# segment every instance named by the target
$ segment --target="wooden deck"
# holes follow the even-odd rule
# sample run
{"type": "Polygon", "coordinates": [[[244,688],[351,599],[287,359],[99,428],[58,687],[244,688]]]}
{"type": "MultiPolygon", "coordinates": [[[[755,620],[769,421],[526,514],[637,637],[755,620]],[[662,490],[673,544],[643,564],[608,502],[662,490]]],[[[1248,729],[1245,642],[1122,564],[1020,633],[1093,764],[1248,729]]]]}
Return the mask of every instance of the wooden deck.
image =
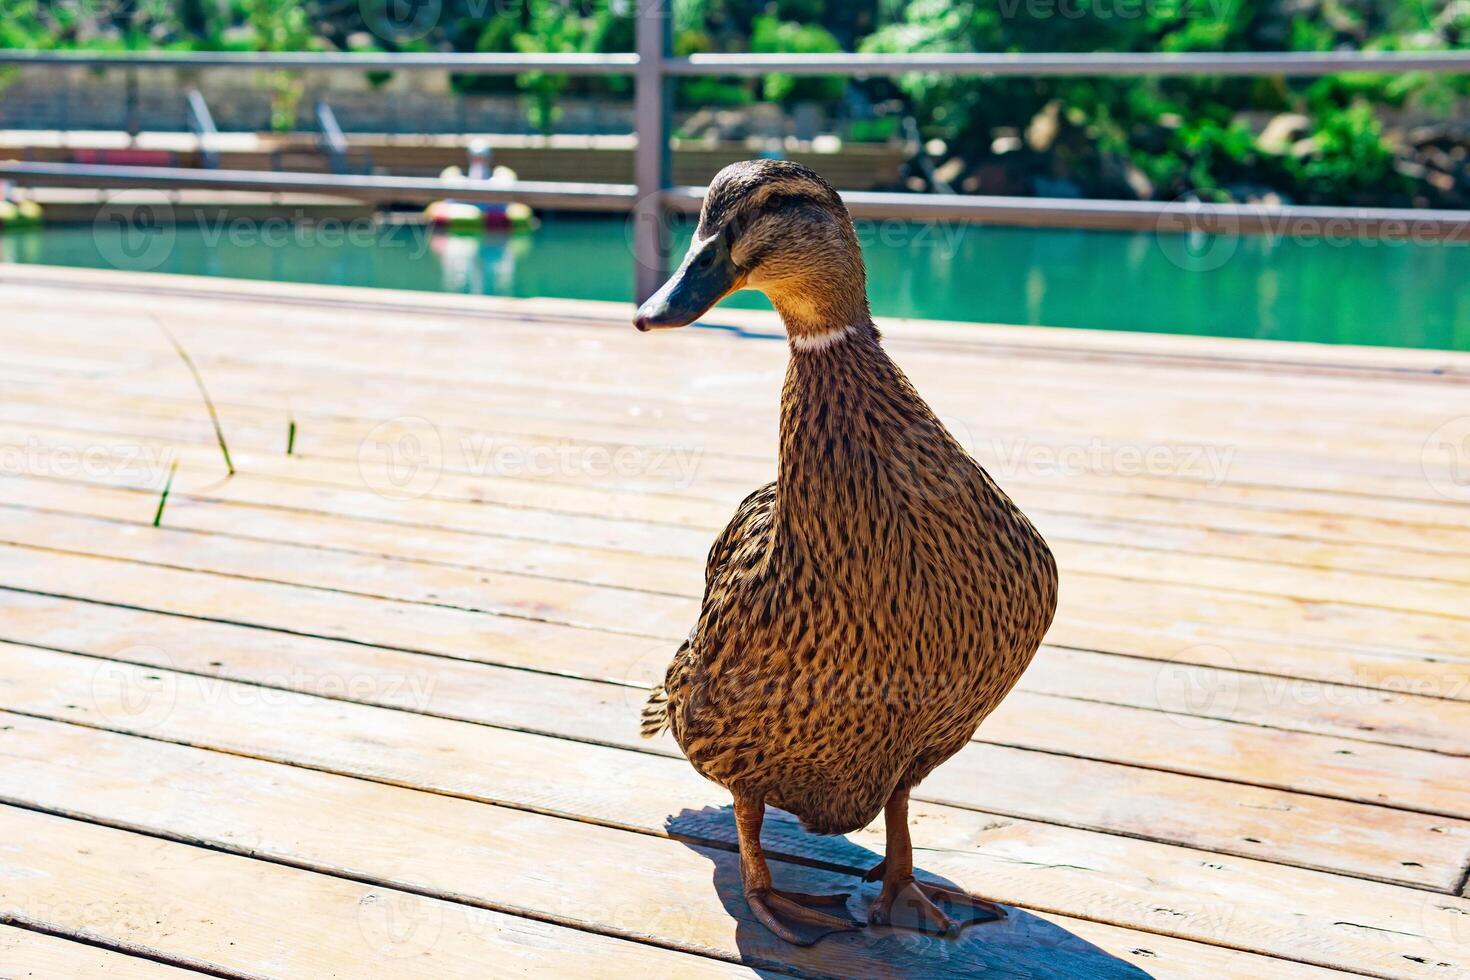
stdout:
{"type": "MultiPolygon", "coordinates": [[[[1470,356],[933,324],[884,324],[894,357],[1052,541],[1063,569],[1062,605],[1048,644],[1009,701],[915,796],[919,866],[1016,909],[951,941],[875,929],[792,950],[750,920],[740,890],[727,795],[694,775],[672,742],[637,739],[637,707],[695,617],[704,550],[739,498],[773,476],[777,395],[787,353],[767,317],[720,316],[747,328],[638,336],[620,306],[429,296],[0,266],[0,605],[0,977],[493,977],[506,976],[922,976],[1213,977],[1470,976],[1470,526],[1469,449],[1470,356]],[[229,480],[194,383],[158,328],[161,320],[190,351],[218,405],[237,473],[229,480]],[[179,469],[159,527],[151,526],[171,460],[179,469]]],[[[809,891],[855,889],[858,914],[875,888],[856,879],[883,848],[880,828],[839,839],[810,838],[775,813],[766,825],[778,882],[809,891]]]]}

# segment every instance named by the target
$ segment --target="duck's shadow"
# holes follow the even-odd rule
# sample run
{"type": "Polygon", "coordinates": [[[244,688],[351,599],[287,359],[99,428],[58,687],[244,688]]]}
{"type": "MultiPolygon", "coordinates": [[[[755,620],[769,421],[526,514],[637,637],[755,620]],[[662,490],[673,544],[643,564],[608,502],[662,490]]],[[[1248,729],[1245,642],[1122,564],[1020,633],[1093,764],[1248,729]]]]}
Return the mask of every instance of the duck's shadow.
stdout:
{"type": "MultiPolygon", "coordinates": [[[[714,887],[736,926],[736,941],[744,963],[763,976],[788,976],[792,972],[864,977],[944,977],[948,976],[1146,978],[1150,975],[1053,923],[1012,907],[1007,919],[970,925],[953,939],[909,930],[873,927],[831,935],[810,947],[794,947],[778,939],[751,916],[744,894],[737,852],[717,845],[733,846],[737,840],[732,807],[685,810],[665,821],[669,833],[712,862],[714,887]]],[[[778,888],[813,893],[851,891],[847,912],[861,922],[880,886],[846,874],[776,859],[779,854],[796,855],[819,864],[856,869],[874,866],[881,856],[842,837],[818,837],[805,832],[792,815],[768,808],[762,838],[778,888]]],[[[921,868],[916,872],[921,879],[958,886],[921,868]]]]}

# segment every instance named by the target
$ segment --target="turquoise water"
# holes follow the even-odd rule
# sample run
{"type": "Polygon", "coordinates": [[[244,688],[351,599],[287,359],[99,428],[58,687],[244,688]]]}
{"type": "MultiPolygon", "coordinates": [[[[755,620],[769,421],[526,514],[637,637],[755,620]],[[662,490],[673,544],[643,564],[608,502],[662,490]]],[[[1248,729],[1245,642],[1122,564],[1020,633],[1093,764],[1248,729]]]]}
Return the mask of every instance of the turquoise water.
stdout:
{"type": "MultiPolygon", "coordinates": [[[[1431,243],[1291,240],[1249,236],[1216,240],[1147,233],[1044,230],[888,221],[858,223],[869,267],[869,290],[876,315],[1356,344],[1470,350],[1470,246],[1431,243]]],[[[552,214],[529,235],[437,236],[419,227],[325,222],[313,228],[279,221],[181,222],[171,226],[128,227],[122,221],[0,232],[0,258],[5,261],[404,289],[630,301],[632,260],[626,223],[620,218],[552,214]]],[[[745,291],[725,301],[732,308],[769,308],[760,295],[745,291]]]]}

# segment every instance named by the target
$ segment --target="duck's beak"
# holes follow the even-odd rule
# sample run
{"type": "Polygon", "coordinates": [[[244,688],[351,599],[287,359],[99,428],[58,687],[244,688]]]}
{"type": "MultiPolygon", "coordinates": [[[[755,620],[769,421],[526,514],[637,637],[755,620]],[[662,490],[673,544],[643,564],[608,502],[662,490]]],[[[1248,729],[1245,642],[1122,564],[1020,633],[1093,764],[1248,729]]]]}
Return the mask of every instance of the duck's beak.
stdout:
{"type": "Polygon", "coordinates": [[[740,287],[743,279],[742,271],[733,262],[718,234],[702,242],[696,241],[673,276],[651,297],[640,306],[635,315],[634,324],[641,331],[685,326],[695,321],[725,296],[740,287]]]}

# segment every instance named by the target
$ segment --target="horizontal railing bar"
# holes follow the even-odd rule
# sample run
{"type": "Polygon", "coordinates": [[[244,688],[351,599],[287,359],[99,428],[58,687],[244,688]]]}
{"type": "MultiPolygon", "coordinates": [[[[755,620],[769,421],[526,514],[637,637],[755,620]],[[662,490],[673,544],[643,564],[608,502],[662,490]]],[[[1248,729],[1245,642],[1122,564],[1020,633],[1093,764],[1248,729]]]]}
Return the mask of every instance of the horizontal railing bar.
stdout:
{"type": "MultiPolygon", "coordinates": [[[[843,191],[840,195],[854,219],[973,222],[1028,227],[1175,232],[1202,232],[1311,238],[1330,237],[1375,237],[1396,239],[1470,242],[1470,211],[1399,208],[1365,208],[1321,206],[1232,204],[1070,199],[926,193],[843,191]]],[[[686,186],[671,189],[664,195],[668,208],[685,213],[697,213],[706,188],[686,186]]]]}
{"type": "Polygon", "coordinates": [[[1387,51],[1172,53],[963,53],[941,54],[701,54],[666,60],[663,70],[676,75],[760,75],[775,72],[804,75],[842,74],[883,76],[916,72],[979,75],[1060,76],[1105,76],[1266,75],[1309,76],[1348,71],[1393,72],[1418,71],[1454,73],[1470,73],[1470,50],[1452,51],[1387,51]]]}
{"type": "MultiPolygon", "coordinates": [[[[1392,51],[1117,53],[785,54],[702,54],[663,60],[662,71],[676,75],[845,74],[883,76],[927,71],[955,74],[1045,76],[1318,75],[1345,71],[1470,73],[1470,50],[1451,51],[1392,51]]],[[[509,74],[537,70],[568,74],[632,74],[639,60],[635,53],[506,54],[493,53],[196,52],[103,52],[2,50],[0,65],[111,67],[264,68],[382,71],[442,70],[473,74],[509,74]]]]}
{"type": "MultiPolygon", "coordinates": [[[[1334,236],[1470,242],[1470,211],[1416,209],[1125,201],[847,191],[841,194],[854,218],[970,222],[1036,227],[1177,232],[1201,231],[1311,238],[1334,236]]],[[[447,198],[491,202],[521,201],[536,207],[623,212],[631,210],[638,196],[633,185],[542,181],[519,181],[491,184],[485,181],[264,171],[212,170],[0,161],[0,176],[26,186],[244,190],[330,194],[364,199],[421,202],[447,198]]],[[[686,185],[663,192],[663,203],[670,210],[687,214],[699,211],[706,188],[686,185]]]]}
{"type": "Polygon", "coordinates": [[[445,198],[492,203],[523,202],[533,206],[616,211],[629,210],[637,196],[633,185],[621,184],[521,181],[496,182],[434,178],[345,175],[272,171],[208,170],[185,168],[118,166],[0,161],[0,177],[27,186],[138,188],[169,190],[206,189],[330,194],[377,200],[426,202],[445,198]]]}
{"type": "Polygon", "coordinates": [[[272,68],[308,70],[412,71],[417,70],[444,70],[469,74],[512,74],[529,71],[553,71],[559,74],[630,74],[637,68],[637,54],[626,53],[509,54],[495,53],[416,53],[180,51],[115,52],[0,50],[0,64],[46,67],[145,68],[272,68]]]}

